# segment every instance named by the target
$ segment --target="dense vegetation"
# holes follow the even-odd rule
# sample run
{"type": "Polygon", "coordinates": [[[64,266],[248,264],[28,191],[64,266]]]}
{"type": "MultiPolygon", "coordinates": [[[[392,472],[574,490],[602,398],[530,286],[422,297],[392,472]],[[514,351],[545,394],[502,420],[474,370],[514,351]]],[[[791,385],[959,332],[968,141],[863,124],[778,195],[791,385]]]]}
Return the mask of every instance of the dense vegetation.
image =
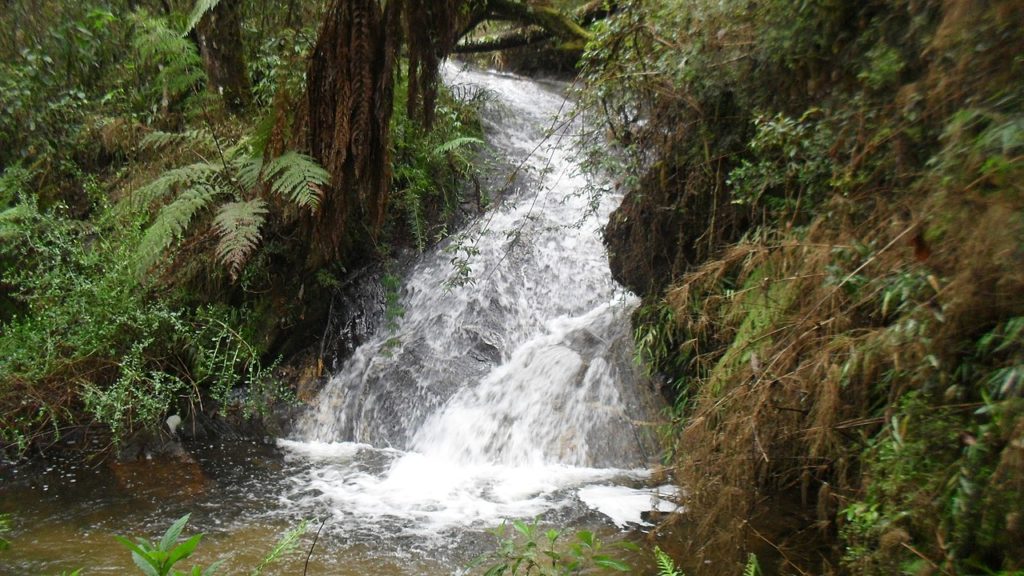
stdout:
{"type": "Polygon", "coordinates": [[[359,267],[388,258],[394,246],[422,246],[439,239],[433,228],[458,213],[461,176],[471,167],[465,158],[479,130],[472,109],[441,92],[431,102],[432,131],[410,116],[408,74],[399,74],[386,144],[387,186],[395,192],[374,232],[340,221],[328,224],[344,231],[350,244],[330,259],[317,258],[308,230],[316,226],[339,185],[298,135],[307,63],[326,6],[320,3],[222,2],[15,2],[0,17],[0,274],[0,441],[15,452],[67,442],[115,443],[177,411],[184,416],[235,409],[247,414],[268,408],[282,392],[272,372],[280,357],[309,344],[327,312],[331,292],[359,267]],[[217,69],[242,65],[242,75],[217,69]]]}
{"type": "Polygon", "coordinates": [[[598,153],[592,163],[620,178],[630,191],[606,231],[613,271],[622,282],[647,297],[635,319],[638,354],[664,381],[674,406],[666,433],[676,480],[691,492],[679,532],[689,545],[684,556],[701,573],[734,573],[750,549],[777,558],[783,573],[920,574],[1011,574],[1024,569],[1024,436],[1024,274],[1024,161],[1024,6],[1014,1],[781,2],[638,0],[620,3],[619,14],[601,24],[584,60],[585,99],[622,145],[622,160],[598,153]]]}
{"type": "Polygon", "coordinates": [[[614,274],[645,299],[634,319],[638,357],[663,383],[673,405],[664,429],[670,471],[690,494],[677,528],[683,567],[697,574],[739,574],[751,552],[783,574],[1020,574],[1024,559],[1024,5],[1014,0],[638,0],[554,3],[590,27],[586,30],[542,2],[303,2],[45,1],[8,3],[0,28],[0,441],[17,451],[44,447],[58,439],[116,441],[174,411],[259,410],[272,402],[276,358],[303,346],[307,326],[323,321],[326,296],[357,269],[388,257],[396,245],[426,247],[458,207],[458,180],[470,169],[463,148],[478,141],[472,112],[437,87],[437,62],[448,52],[545,41],[563,53],[582,49],[580,111],[600,126],[584,144],[589,168],[607,173],[629,192],[605,232],[614,274]],[[458,39],[490,14],[532,25],[527,30],[500,25],[473,48],[458,39]],[[620,154],[607,154],[607,138],[617,142],[620,154]]]}

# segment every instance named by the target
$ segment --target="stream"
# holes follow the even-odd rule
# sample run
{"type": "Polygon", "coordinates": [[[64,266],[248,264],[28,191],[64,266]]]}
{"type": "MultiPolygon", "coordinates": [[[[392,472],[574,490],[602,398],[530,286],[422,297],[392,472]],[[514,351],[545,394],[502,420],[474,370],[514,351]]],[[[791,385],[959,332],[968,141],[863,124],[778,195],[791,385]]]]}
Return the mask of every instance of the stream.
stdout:
{"type": "MultiPolygon", "coordinates": [[[[460,93],[487,93],[484,116],[487,139],[521,172],[499,202],[450,242],[422,256],[404,277],[398,299],[403,314],[357,350],[285,437],[261,443],[233,441],[189,446],[196,462],[151,461],[91,466],[57,460],[0,468],[0,512],[13,514],[12,547],[0,555],[0,574],[55,574],[86,566],[85,574],[135,574],[128,553],[110,537],[115,533],[157,537],[176,517],[192,512],[186,533],[205,532],[195,559],[199,564],[227,558],[222,574],[248,574],[284,532],[306,518],[324,526],[309,564],[308,574],[461,574],[473,558],[494,548],[493,528],[510,519],[540,519],[545,525],[594,531],[610,539],[644,524],[641,512],[672,507],[658,496],[672,489],[653,485],[649,470],[658,457],[652,426],[660,406],[633,366],[629,318],[638,300],[612,281],[599,231],[621,197],[606,193],[595,207],[582,191],[587,182],[572,159],[572,131],[579,129],[561,85],[449,65],[445,80],[460,93]],[[463,286],[445,286],[454,253],[465,253],[471,281],[463,286]]],[[[306,557],[303,553],[267,570],[264,574],[302,574],[306,557]]]]}

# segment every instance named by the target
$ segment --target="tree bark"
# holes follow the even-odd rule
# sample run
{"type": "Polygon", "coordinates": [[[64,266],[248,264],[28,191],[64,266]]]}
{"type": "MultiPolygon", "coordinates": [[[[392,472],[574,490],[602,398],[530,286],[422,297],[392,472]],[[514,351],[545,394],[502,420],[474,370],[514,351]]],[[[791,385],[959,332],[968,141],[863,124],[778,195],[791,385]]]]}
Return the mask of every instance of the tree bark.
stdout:
{"type": "Polygon", "coordinates": [[[351,259],[354,250],[371,250],[384,221],[390,186],[389,126],[393,108],[393,73],[400,33],[400,1],[389,1],[383,9],[377,0],[333,0],[320,30],[307,73],[306,118],[307,144],[311,153],[332,175],[331,185],[312,223],[309,264],[315,267],[340,258],[351,259]]]}
{"type": "Polygon", "coordinates": [[[240,0],[222,0],[201,18],[196,27],[197,39],[208,81],[208,89],[222,97],[226,108],[233,113],[239,113],[247,107],[251,99],[250,87],[244,60],[241,32],[240,0]]]}

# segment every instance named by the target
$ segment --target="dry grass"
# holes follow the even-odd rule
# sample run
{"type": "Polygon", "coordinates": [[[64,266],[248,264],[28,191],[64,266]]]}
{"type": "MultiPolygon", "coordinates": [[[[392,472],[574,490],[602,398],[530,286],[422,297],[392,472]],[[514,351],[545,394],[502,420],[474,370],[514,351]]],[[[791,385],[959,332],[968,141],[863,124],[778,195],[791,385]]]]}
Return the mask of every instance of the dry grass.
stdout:
{"type": "MultiPolygon", "coordinates": [[[[938,196],[924,199],[918,210],[903,211],[884,205],[860,227],[848,228],[820,219],[803,240],[783,239],[776,244],[739,244],[685,277],[666,295],[707,376],[698,386],[691,414],[678,440],[677,478],[691,491],[690,512],[697,519],[691,540],[696,558],[727,567],[745,545],[736,535],[756,530],[767,494],[799,493],[802,506],[822,530],[834,530],[835,512],[860,488],[857,461],[863,446],[860,439],[878,432],[887,412],[906,391],[922,386],[926,373],[881,384],[883,372],[928,365],[926,358],[937,355],[942,366],[954,366],[965,342],[1003,319],[1024,313],[1024,263],[1021,252],[1024,231],[1015,217],[1024,207],[1019,198],[938,196]],[[908,316],[930,325],[928,338],[900,334],[898,323],[864,313],[878,304],[886,278],[913,272],[928,275],[930,292],[908,316]],[[836,250],[872,239],[878,248],[838,281],[826,282],[836,250]],[[931,247],[927,263],[915,257],[914,232],[931,219],[953,215],[955,221],[944,238],[931,247]],[[772,319],[750,331],[750,317],[758,313],[772,319]],[[863,275],[870,278],[865,286],[851,294],[848,285],[863,275]],[[727,277],[743,288],[730,293],[721,290],[727,277]]],[[[1004,458],[1007,470],[1016,466],[1012,450],[1004,458]]]]}

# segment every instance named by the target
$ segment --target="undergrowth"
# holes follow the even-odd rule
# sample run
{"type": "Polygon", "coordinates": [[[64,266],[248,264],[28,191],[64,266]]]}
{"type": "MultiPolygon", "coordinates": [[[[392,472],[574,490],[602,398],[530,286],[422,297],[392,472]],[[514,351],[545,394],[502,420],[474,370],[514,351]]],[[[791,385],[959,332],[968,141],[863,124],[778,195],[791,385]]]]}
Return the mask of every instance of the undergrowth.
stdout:
{"type": "Polygon", "coordinates": [[[630,191],[605,231],[616,278],[646,297],[634,318],[638,357],[663,380],[673,407],[666,429],[677,480],[691,493],[681,518],[696,574],[731,574],[750,550],[769,544],[769,561],[784,572],[874,574],[1015,573],[1023,568],[1021,498],[1024,470],[1021,316],[1024,312],[1024,192],[1021,188],[1024,10],[1015,2],[767,2],[629,2],[599,29],[582,66],[588,86],[582,97],[620,144],[620,155],[593,148],[592,168],[613,168],[630,191]]]}
{"type": "Polygon", "coordinates": [[[396,102],[390,234],[350,258],[321,267],[311,265],[309,227],[332,190],[329,174],[302,150],[304,136],[292,134],[304,96],[308,50],[313,46],[325,2],[270,4],[237,3],[251,104],[229,114],[221,94],[209,89],[207,63],[193,35],[201,18],[216,2],[173,3],[145,9],[149,3],[84,1],[75,5],[48,0],[30,5],[17,1],[0,15],[0,367],[0,447],[14,455],[64,446],[117,446],[138,431],[158,427],[168,414],[264,413],[290,394],[271,376],[282,355],[294,354],[320,333],[334,289],[349,284],[347,275],[402,246],[424,247],[446,236],[446,223],[462,211],[464,189],[458,182],[471,176],[472,148],[480,143],[474,105],[440,94],[434,131],[425,130],[406,116],[404,102],[396,102]]]}

